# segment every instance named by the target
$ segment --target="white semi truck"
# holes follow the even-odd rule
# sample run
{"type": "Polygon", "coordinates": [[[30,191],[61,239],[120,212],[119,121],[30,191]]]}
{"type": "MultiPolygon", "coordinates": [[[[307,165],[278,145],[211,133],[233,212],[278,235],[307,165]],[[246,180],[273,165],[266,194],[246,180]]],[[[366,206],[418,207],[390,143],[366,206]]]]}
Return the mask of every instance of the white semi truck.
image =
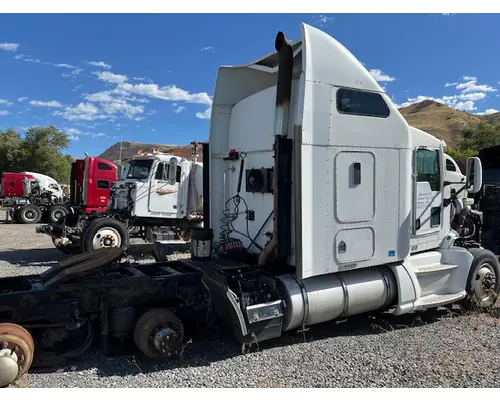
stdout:
{"type": "Polygon", "coordinates": [[[193,156],[191,160],[157,151],[147,152],[140,151],[134,156],[124,161],[124,166],[120,179],[111,183],[104,181],[101,189],[111,190],[107,209],[101,212],[68,214],[60,221],[39,227],[35,231],[51,236],[57,248],[66,253],[78,253],[105,247],[117,247],[126,248],[130,242],[130,238],[140,238],[150,243],[155,235],[162,235],[164,243],[169,243],[172,248],[189,243],[190,228],[202,226],[203,191],[202,180],[203,163],[197,161],[195,141],[192,144],[193,156]]]}
{"type": "MultiPolygon", "coordinates": [[[[182,353],[188,325],[198,332],[216,316],[232,329],[235,338],[244,345],[267,340],[313,325],[363,313],[380,312],[403,314],[460,302],[465,306],[489,307],[498,299],[500,265],[496,256],[473,241],[463,241],[460,233],[471,206],[461,206],[457,193],[451,194],[451,187],[462,183],[448,180],[443,141],[409,125],[369,72],[347,49],[326,33],[302,23],[302,40],[289,44],[281,31],[276,38],[276,51],[246,65],[219,68],[213,97],[209,143],[204,145],[203,192],[203,227],[192,231],[192,259],[146,264],[122,263],[120,249],[100,249],[76,256],[40,276],[0,278],[0,309],[5,317],[0,326],[0,342],[5,341],[0,380],[9,383],[26,373],[34,356],[30,331],[50,329],[51,322],[68,331],[97,324],[105,350],[112,337],[132,337],[137,350],[152,358],[171,357],[182,353]],[[190,310],[198,310],[201,316],[190,319],[190,310]],[[458,211],[453,217],[449,207],[454,205],[458,211]]],[[[479,191],[482,181],[480,159],[469,158],[462,188],[471,193],[479,191]]],[[[65,354],[82,354],[89,342],[85,341],[80,349],[65,349],[65,354]]],[[[40,343],[39,354],[51,345],[40,343]]]]}

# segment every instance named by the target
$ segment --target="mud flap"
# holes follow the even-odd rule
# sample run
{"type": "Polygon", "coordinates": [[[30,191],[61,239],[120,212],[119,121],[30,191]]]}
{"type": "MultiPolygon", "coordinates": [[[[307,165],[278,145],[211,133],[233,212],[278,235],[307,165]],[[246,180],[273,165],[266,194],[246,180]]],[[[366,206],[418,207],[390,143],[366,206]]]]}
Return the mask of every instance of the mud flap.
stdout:
{"type": "Polygon", "coordinates": [[[187,263],[201,270],[203,274],[203,280],[209,290],[212,297],[216,314],[230,329],[234,338],[238,343],[245,344],[249,344],[280,337],[282,333],[282,323],[284,315],[284,306],[282,300],[277,300],[265,303],[250,305],[244,309],[238,296],[229,286],[224,271],[226,269],[233,269],[239,265],[219,265],[214,262],[198,262],[190,260],[187,263]]]}

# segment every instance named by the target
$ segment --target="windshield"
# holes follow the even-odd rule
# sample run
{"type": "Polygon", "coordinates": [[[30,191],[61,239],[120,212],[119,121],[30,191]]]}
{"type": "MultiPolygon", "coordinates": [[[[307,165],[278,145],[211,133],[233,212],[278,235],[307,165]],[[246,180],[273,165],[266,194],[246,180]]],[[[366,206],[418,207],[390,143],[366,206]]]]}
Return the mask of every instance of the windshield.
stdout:
{"type": "Polygon", "coordinates": [[[491,169],[483,169],[483,178],[482,176],[483,183],[490,184],[500,184],[500,168],[495,168],[491,169]]]}
{"type": "Polygon", "coordinates": [[[122,174],[121,178],[122,180],[127,179],[147,179],[148,177],[154,160],[149,159],[145,159],[141,160],[132,160],[126,163],[125,168],[122,174]]]}

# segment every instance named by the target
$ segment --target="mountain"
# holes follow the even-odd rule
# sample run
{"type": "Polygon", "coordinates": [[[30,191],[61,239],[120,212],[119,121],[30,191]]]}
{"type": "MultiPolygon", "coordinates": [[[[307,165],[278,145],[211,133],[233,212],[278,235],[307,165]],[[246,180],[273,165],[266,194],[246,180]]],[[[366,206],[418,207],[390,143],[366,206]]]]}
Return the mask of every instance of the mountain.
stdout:
{"type": "Polygon", "coordinates": [[[500,112],[496,112],[498,113],[495,113],[487,115],[483,115],[479,116],[480,119],[493,125],[497,125],[500,124],[500,112]]]}
{"type": "MultiPolygon", "coordinates": [[[[132,157],[140,151],[151,153],[154,149],[163,152],[173,154],[180,157],[191,159],[191,145],[180,146],[178,145],[156,144],[150,144],[135,142],[123,141],[121,144],[121,159],[132,157]]],[[[120,158],[120,142],[118,142],[105,150],[99,157],[110,161],[118,165],[120,158]]],[[[203,162],[202,146],[200,144],[197,149],[198,161],[203,162]]]]}
{"type": "MultiPolygon", "coordinates": [[[[417,128],[425,131],[439,138],[444,140],[449,148],[456,148],[461,136],[462,129],[476,124],[483,120],[482,116],[473,115],[466,112],[453,109],[442,104],[431,100],[425,100],[423,101],[406,107],[399,110],[408,123],[417,128]]],[[[491,117],[496,114],[493,114],[485,117],[491,117]]],[[[500,114],[497,121],[500,122],[500,114]]]]}
{"type": "MultiPolygon", "coordinates": [[[[399,110],[410,125],[423,130],[439,138],[444,140],[449,148],[456,148],[461,138],[461,133],[463,129],[476,124],[482,121],[495,125],[500,123],[500,112],[487,115],[475,115],[448,107],[438,102],[431,100],[424,100],[424,101],[410,105],[399,110]]],[[[161,144],[146,144],[138,142],[122,142],[122,159],[133,156],[139,151],[144,151],[151,152],[153,148],[163,152],[172,153],[175,155],[186,158],[191,158],[191,149],[190,145],[181,146],[161,144]]],[[[116,163],[120,157],[120,141],[102,153],[99,157],[109,160],[116,163]]],[[[203,162],[203,157],[201,144],[198,149],[199,161],[203,162]]]]}

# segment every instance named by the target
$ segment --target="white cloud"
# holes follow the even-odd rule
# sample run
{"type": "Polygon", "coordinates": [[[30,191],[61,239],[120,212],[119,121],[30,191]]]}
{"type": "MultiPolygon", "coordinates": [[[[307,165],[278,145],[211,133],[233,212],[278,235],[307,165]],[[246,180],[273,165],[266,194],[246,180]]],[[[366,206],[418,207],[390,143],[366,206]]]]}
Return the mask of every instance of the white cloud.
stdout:
{"type": "Polygon", "coordinates": [[[73,135],[68,135],[67,133],[66,137],[67,136],[69,140],[75,141],[79,141],[81,139],[77,136],[73,135]]]}
{"type": "Polygon", "coordinates": [[[143,77],[134,77],[131,79],[138,81],[143,81],[147,78],[143,77]]]}
{"type": "Polygon", "coordinates": [[[90,103],[83,103],[83,102],[74,107],[66,107],[64,111],[56,111],[52,114],[55,116],[61,116],[68,120],[81,120],[92,121],[98,119],[103,119],[109,117],[100,113],[99,109],[94,105],[90,103]]]}
{"type": "Polygon", "coordinates": [[[447,16],[453,16],[457,14],[455,13],[442,13],[442,15],[447,16]]]}
{"type": "Polygon", "coordinates": [[[63,68],[72,69],[76,69],[79,68],[72,65],[64,63],[55,64],[48,62],[47,63],[47,64],[52,65],[56,67],[63,68]]]}
{"type": "Polygon", "coordinates": [[[439,97],[421,96],[410,98],[401,104],[397,105],[398,108],[402,108],[422,101],[428,99],[438,102],[455,109],[465,111],[473,111],[477,109],[475,102],[483,100],[487,97],[487,92],[496,92],[497,90],[488,85],[477,85],[478,78],[471,76],[463,76],[460,82],[446,83],[445,87],[454,86],[457,91],[459,91],[459,94],[439,97]]]}
{"type": "Polygon", "coordinates": [[[213,49],[213,47],[209,46],[206,47],[202,48],[201,47],[200,51],[207,51],[213,49]]]}
{"type": "Polygon", "coordinates": [[[476,113],[476,115],[487,115],[494,114],[500,112],[499,110],[493,109],[489,108],[491,109],[486,109],[485,111],[476,113]]]}
{"type": "Polygon", "coordinates": [[[107,64],[102,61],[90,61],[86,63],[91,66],[100,67],[106,69],[110,69],[111,67],[111,65],[107,64]]]}
{"type": "MultiPolygon", "coordinates": [[[[118,113],[123,115],[130,119],[135,118],[133,117],[144,112],[144,106],[140,105],[133,105],[128,103],[127,100],[130,98],[126,96],[120,97],[116,97],[112,95],[115,91],[106,91],[104,92],[99,92],[91,94],[84,94],[83,96],[86,100],[90,102],[101,103],[101,107],[104,112],[109,115],[113,115],[118,113]]],[[[135,98],[131,98],[129,99],[136,100],[135,98]]]]}
{"type": "Polygon", "coordinates": [[[84,86],[82,85],[76,85],[72,90],[72,91],[76,91],[82,88],[84,86]]]}
{"type": "Polygon", "coordinates": [[[381,70],[377,69],[371,69],[369,72],[372,76],[377,82],[392,82],[396,79],[395,78],[383,73],[381,70]]]}
{"type": "Polygon", "coordinates": [[[209,108],[203,112],[198,112],[195,114],[197,118],[202,119],[210,119],[211,115],[212,108],[211,107],[209,108]]]}
{"type": "Polygon", "coordinates": [[[184,106],[180,106],[174,110],[174,113],[178,114],[185,110],[185,107],[184,106]]]}
{"type": "Polygon", "coordinates": [[[33,100],[28,103],[34,106],[41,107],[49,107],[56,108],[63,107],[63,105],[59,102],[54,100],[45,102],[43,101],[33,100]]]}
{"type": "Polygon", "coordinates": [[[67,134],[68,133],[74,135],[78,135],[82,133],[79,129],[75,128],[69,128],[65,129],[65,130],[67,134]]]}
{"type": "Polygon", "coordinates": [[[475,79],[471,79],[456,85],[456,89],[462,91],[462,93],[478,92],[495,92],[498,90],[488,85],[477,85],[477,80],[475,79]]]}
{"type": "Polygon", "coordinates": [[[98,71],[100,72],[96,72],[92,73],[97,76],[99,80],[110,83],[121,84],[125,83],[128,79],[128,77],[124,75],[116,74],[113,73],[108,71],[98,71]]]}
{"type": "Polygon", "coordinates": [[[120,113],[124,115],[128,118],[131,118],[138,114],[144,113],[144,106],[134,106],[129,104],[125,101],[120,99],[116,99],[111,102],[107,102],[103,103],[102,107],[104,111],[108,114],[112,115],[113,114],[120,113]]]}
{"type": "Polygon", "coordinates": [[[5,116],[10,114],[11,113],[6,110],[0,110],[0,116],[5,116]]]}
{"type": "Polygon", "coordinates": [[[17,51],[20,45],[19,43],[0,43],[0,51],[17,51]]]}
{"type": "Polygon", "coordinates": [[[41,63],[41,60],[39,59],[34,59],[33,57],[29,56],[22,58],[23,61],[28,62],[35,63],[39,63],[37,64],[41,63]]]}
{"type": "Polygon", "coordinates": [[[313,15],[314,22],[320,27],[325,27],[329,22],[333,21],[333,18],[327,16],[322,14],[314,16],[313,15]]]}
{"type": "Polygon", "coordinates": [[[195,93],[191,93],[185,90],[172,85],[161,87],[156,84],[135,84],[125,83],[118,85],[118,88],[127,92],[135,94],[143,95],[164,100],[175,101],[183,101],[189,103],[193,103],[211,105],[212,101],[211,97],[205,92],[195,93]]]}
{"type": "Polygon", "coordinates": [[[472,111],[478,109],[476,108],[473,101],[466,101],[464,102],[457,102],[454,107],[455,109],[465,111],[472,111]]]}
{"type": "Polygon", "coordinates": [[[0,105],[5,105],[9,106],[12,105],[12,102],[9,101],[5,99],[0,99],[0,105]]]}
{"type": "Polygon", "coordinates": [[[29,99],[27,98],[29,97],[20,97],[19,99],[18,97],[18,102],[23,102],[29,99]]]}
{"type": "MultiPolygon", "coordinates": [[[[129,78],[125,75],[115,74],[109,71],[93,72],[101,81],[117,84],[115,88],[111,90],[85,95],[85,99],[90,102],[111,103],[115,103],[115,107],[105,109],[106,112],[123,112],[129,118],[136,114],[144,113],[144,107],[140,106],[135,106],[125,103],[128,101],[142,103],[147,103],[148,101],[145,97],[176,102],[182,102],[206,105],[211,107],[212,99],[206,92],[194,93],[189,92],[174,85],[164,86],[162,87],[154,83],[147,84],[143,83],[134,84],[127,82],[129,78]],[[137,95],[143,97],[136,97],[131,95],[137,95]]],[[[199,113],[200,118],[206,118],[204,113],[199,113]]],[[[144,117],[135,117],[135,120],[139,120],[144,119],[144,117]]]]}

